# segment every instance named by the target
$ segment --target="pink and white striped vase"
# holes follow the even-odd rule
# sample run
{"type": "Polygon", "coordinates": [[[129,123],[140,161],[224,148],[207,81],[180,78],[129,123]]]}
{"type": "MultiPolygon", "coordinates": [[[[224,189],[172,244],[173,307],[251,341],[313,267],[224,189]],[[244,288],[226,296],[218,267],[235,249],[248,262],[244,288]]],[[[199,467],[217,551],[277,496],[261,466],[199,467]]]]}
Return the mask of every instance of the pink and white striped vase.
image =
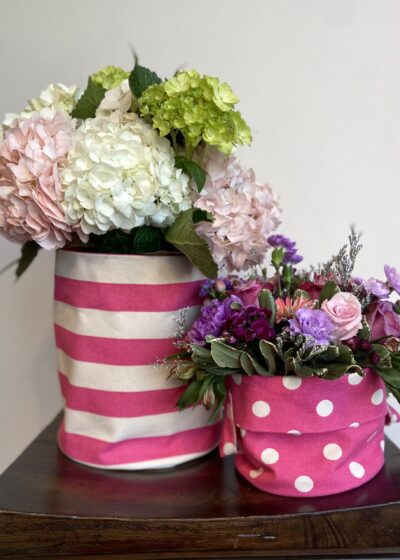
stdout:
{"type": "Polygon", "coordinates": [[[179,412],[176,404],[185,387],[170,378],[168,370],[161,362],[168,355],[176,352],[173,342],[183,310],[189,325],[200,308],[199,289],[204,278],[183,256],[107,255],[62,250],[57,252],[55,284],[55,328],[60,384],[65,403],[64,419],[59,430],[58,441],[61,451],[70,458],[83,464],[100,468],[134,470],[172,467],[205,455],[218,445],[220,433],[220,421],[210,422],[210,413],[201,406],[179,412]]]}

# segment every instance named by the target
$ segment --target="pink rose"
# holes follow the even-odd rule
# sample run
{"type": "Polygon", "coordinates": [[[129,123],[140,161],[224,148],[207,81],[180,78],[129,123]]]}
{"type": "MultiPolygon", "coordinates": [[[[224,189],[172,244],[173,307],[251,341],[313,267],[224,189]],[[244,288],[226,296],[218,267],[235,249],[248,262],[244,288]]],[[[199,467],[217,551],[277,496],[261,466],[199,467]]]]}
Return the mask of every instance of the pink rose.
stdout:
{"type": "Polygon", "coordinates": [[[338,341],[342,340],[346,340],[356,335],[356,334],[362,327],[362,312],[360,303],[354,294],[347,292],[339,292],[333,296],[330,300],[325,300],[321,306],[321,308],[328,315],[335,326],[334,336],[338,341]]]}
{"type": "Polygon", "coordinates": [[[367,321],[371,329],[371,339],[377,339],[387,336],[396,337],[400,337],[400,316],[394,311],[392,303],[389,301],[378,301],[371,304],[368,309],[366,316],[367,321]]]}
{"type": "Polygon", "coordinates": [[[257,280],[251,280],[246,282],[242,282],[237,286],[235,286],[233,293],[239,297],[242,301],[245,306],[252,305],[259,307],[258,296],[261,289],[273,289],[273,285],[257,280]]]}

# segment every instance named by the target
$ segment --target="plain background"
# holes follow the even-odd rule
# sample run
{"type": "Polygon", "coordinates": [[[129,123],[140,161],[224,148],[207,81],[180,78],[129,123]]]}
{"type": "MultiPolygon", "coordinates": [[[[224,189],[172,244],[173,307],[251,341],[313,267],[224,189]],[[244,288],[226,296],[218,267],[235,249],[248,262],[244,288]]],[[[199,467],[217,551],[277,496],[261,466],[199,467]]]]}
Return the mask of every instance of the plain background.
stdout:
{"type": "MultiPolygon", "coordinates": [[[[171,76],[178,67],[185,65],[228,81],[241,99],[240,109],[254,132],[253,147],[241,153],[260,179],[270,182],[279,194],[284,211],[281,231],[296,239],[307,264],[327,260],[346,240],[350,224],[355,224],[363,233],[364,248],[358,262],[357,274],[382,276],[384,262],[400,267],[400,1],[394,0],[145,0],[0,0],[1,33],[0,38],[0,113],[17,112],[52,81],[85,86],[88,75],[108,64],[132,68],[131,44],[138,52],[141,63],[156,70],[160,76],[171,76]]],[[[10,463],[61,408],[54,357],[52,324],[53,254],[43,253],[21,280],[15,283],[12,271],[0,276],[1,304],[0,348],[0,471],[10,463]]],[[[17,257],[20,248],[0,239],[0,268],[17,257]]],[[[400,442],[400,428],[396,426],[397,437],[400,442]]]]}

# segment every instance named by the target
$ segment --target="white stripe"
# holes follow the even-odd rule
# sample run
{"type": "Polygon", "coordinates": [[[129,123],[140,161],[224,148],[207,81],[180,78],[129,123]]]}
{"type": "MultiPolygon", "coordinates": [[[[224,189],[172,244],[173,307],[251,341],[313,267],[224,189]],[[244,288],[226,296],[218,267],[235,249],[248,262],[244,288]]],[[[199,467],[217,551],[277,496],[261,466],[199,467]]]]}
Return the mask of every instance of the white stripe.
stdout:
{"type": "MultiPolygon", "coordinates": [[[[130,418],[120,418],[108,417],[66,408],[64,426],[66,432],[74,434],[93,438],[110,443],[116,443],[129,439],[168,436],[181,432],[206,426],[212,413],[199,404],[199,406],[181,411],[130,418]]],[[[216,418],[213,423],[218,422],[220,418],[216,418]]]]}
{"type": "Polygon", "coordinates": [[[159,365],[131,366],[121,366],[83,362],[74,360],[68,356],[62,351],[57,350],[59,371],[67,376],[71,384],[78,387],[108,391],[125,392],[137,392],[163,389],[181,386],[181,382],[172,376],[169,380],[170,373],[167,367],[159,365]]]}
{"type": "Polygon", "coordinates": [[[190,282],[204,279],[204,277],[184,256],[174,255],[121,255],[88,253],[60,250],[56,252],[56,275],[78,280],[106,283],[125,284],[165,284],[190,282]]]}
{"type": "Polygon", "coordinates": [[[63,453],[77,463],[90,467],[94,467],[106,470],[113,470],[117,469],[124,470],[161,469],[159,468],[171,468],[206,455],[218,446],[218,443],[208,450],[196,453],[190,454],[179,455],[171,457],[156,459],[145,461],[140,461],[132,463],[128,463],[111,465],[97,464],[78,460],[75,458],[70,456],[64,451],[59,443],[59,447],[63,453]]]}
{"type": "Polygon", "coordinates": [[[116,312],[74,307],[66,303],[54,301],[54,316],[56,324],[76,334],[89,336],[122,339],[163,339],[172,338],[180,334],[178,329],[181,322],[184,321],[185,331],[189,328],[199,313],[199,306],[184,309],[179,311],[163,312],[116,312]]]}

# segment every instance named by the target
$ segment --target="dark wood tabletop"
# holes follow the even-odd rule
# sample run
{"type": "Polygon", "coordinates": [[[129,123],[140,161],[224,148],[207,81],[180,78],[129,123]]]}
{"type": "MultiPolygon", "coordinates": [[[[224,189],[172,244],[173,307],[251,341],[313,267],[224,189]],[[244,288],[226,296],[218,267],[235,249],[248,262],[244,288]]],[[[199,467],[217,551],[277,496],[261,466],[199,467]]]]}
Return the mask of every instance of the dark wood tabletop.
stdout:
{"type": "Polygon", "coordinates": [[[231,459],[221,460],[216,452],[207,457],[172,470],[145,472],[103,471],[78,465],[63,456],[56,447],[57,417],[0,478],[0,558],[58,559],[83,560],[105,559],[110,560],[182,558],[269,558],[273,557],[332,558],[400,557],[400,450],[388,441],[386,451],[386,468],[374,479],[358,489],[334,496],[322,498],[283,498],[262,493],[250,485],[236,473],[231,459]]]}

